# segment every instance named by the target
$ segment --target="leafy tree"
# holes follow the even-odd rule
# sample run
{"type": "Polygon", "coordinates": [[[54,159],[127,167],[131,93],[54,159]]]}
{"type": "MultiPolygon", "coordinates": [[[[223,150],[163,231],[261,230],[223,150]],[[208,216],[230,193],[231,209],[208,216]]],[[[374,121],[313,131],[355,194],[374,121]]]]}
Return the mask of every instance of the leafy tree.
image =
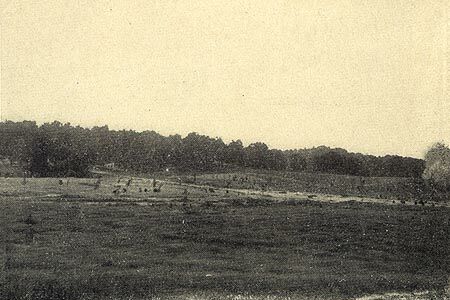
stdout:
{"type": "Polygon", "coordinates": [[[266,167],[271,170],[286,170],[286,169],[288,165],[288,161],[286,155],[280,150],[274,149],[272,149],[268,151],[266,159],[266,167]]]}
{"type": "Polygon", "coordinates": [[[428,181],[433,185],[440,189],[445,190],[450,190],[450,151],[449,147],[442,143],[435,143],[428,151],[425,157],[426,167],[423,174],[423,178],[428,181]]]}
{"type": "Polygon", "coordinates": [[[229,164],[233,164],[241,166],[245,165],[244,164],[244,159],[245,155],[244,148],[243,144],[241,140],[236,140],[238,141],[233,141],[228,144],[224,150],[224,161],[229,164]]]}
{"type": "Polygon", "coordinates": [[[255,143],[253,143],[249,145],[249,146],[245,148],[245,166],[257,169],[266,169],[268,165],[267,159],[269,152],[268,146],[266,144],[259,142],[255,143]]]}
{"type": "Polygon", "coordinates": [[[291,170],[296,171],[305,171],[307,168],[307,161],[304,155],[300,153],[296,152],[289,154],[289,165],[291,170]]]}

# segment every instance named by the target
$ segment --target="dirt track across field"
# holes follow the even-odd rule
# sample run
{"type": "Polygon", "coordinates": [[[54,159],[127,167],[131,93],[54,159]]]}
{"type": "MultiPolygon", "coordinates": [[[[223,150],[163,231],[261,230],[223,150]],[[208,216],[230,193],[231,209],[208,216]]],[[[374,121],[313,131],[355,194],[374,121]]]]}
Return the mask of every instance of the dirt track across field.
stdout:
{"type": "MultiPolygon", "coordinates": [[[[436,202],[422,204],[414,200],[404,201],[397,199],[383,199],[370,197],[352,196],[346,196],[316,193],[299,192],[279,191],[266,191],[247,189],[212,187],[216,191],[236,193],[241,195],[262,197],[269,197],[274,200],[283,201],[292,201],[311,200],[332,203],[339,203],[351,201],[369,203],[375,203],[389,205],[418,205],[442,207],[450,207],[450,203],[436,202]]],[[[209,185],[204,185],[184,183],[179,183],[172,181],[166,181],[163,183],[174,185],[200,189],[206,189],[211,187],[209,185]]]]}

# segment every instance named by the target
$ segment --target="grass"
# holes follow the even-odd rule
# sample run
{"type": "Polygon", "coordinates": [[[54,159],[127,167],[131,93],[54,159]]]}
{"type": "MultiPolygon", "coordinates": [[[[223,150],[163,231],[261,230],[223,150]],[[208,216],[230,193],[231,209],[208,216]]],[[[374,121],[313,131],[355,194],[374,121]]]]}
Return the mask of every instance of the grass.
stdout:
{"type": "Polygon", "coordinates": [[[68,186],[59,186],[56,179],[32,179],[24,186],[20,184],[20,179],[1,179],[0,192],[0,261],[3,266],[0,278],[0,299],[185,299],[287,299],[344,299],[373,294],[432,290],[441,293],[448,285],[450,270],[450,209],[445,207],[386,205],[353,201],[333,204],[309,200],[290,202],[278,202],[263,196],[250,198],[240,194],[227,194],[219,190],[212,193],[190,187],[188,191],[188,201],[183,201],[184,186],[165,185],[160,193],[139,193],[138,187],[150,186],[151,180],[136,180],[125,194],[113,195],[111,191],[117,180],[110,178],[103,181],[99,189],[85,186],[89,179],[72,180],[68,186]]]}
{"type": "MultiPolygon", "coordinates": [[[[433,191],[420,179],[414,178],[380,177],[367,177],[343,175],[314,173],[289,172],[283,171],[269,171],[255,170],[255,171],[214,174],[201,174],[196,176],[196,183],[209,185],[219,187],[224,187],[244,189],[269,190],[318,193],[349,196],[357,196],[387,199],[409,199],[429,201],[448,201],[450,198],[450,193],[433,191]]],[[[192,175],[179,175],[170,177],[173,180],[178,180],[178,178],[184,182],[192,183],[194,179],[192,175]]]]}

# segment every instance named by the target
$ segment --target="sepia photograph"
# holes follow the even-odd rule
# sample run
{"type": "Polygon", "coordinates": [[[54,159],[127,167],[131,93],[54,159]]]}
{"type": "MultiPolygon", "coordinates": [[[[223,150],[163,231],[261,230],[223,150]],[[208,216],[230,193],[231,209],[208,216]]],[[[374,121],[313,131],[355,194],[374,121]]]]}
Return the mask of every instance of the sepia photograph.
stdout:
{"type": "Polygon", "coordinates": [[[449,76],[450,2],[446,0],[97,0],[38,1],[0,0],[1,47],[0,94],[0,300],[450,300],[450,109],[449,76]]]}

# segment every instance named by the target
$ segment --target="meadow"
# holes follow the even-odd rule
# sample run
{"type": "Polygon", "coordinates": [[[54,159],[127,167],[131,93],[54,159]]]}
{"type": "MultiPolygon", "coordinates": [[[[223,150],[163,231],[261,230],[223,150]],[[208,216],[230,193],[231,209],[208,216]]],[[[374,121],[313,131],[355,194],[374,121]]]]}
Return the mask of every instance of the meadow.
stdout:
{"type": "Polygon", "coordinates": [[[2,267],[0,277],[0,299],[327,299],[355,299],[376,294],[397,293],[415,293],[424,299],[444,299],[449,285],[450,263],[450,208],[441,206],[363,202],[350,198],[343,201],[320,201],[320,195],[313,198],[298,194],[280,194],[280,198],[270,194],[216,187],[229,181],[231,174],[219,184],[220,175],[207,175],[217,181],[214,188],[202,184],[200,174],[196,185],[157,181],[157,188],[163,183],[160,192],[154,192],[152,179],[135,178],[127,186],[128,178],[104,177],[97,188],[95,179],[83,179],[31,178],[24,185],[19,178],[0,179],[0,262],[2,267]]]}
{"type": "Polygon", "coordinates": [[[432,189],[421,178],[391,177],[370,177],[343,175],[320,173],[307,173],[299,172],[251,170],[233,172],[202,174],[197,175],[189,174],[169,176],[171,180],[189,183],[195,183],[225,188],[246,189],[265,191],[275,190],[276,191],[295,192],[299,191],[311,193],[332,194],[330,195],[365,197],[383,199],[411,201],[429,201],[445,203],[449,201],[450,197],[450,192],[444,192],[432,189]]]}

